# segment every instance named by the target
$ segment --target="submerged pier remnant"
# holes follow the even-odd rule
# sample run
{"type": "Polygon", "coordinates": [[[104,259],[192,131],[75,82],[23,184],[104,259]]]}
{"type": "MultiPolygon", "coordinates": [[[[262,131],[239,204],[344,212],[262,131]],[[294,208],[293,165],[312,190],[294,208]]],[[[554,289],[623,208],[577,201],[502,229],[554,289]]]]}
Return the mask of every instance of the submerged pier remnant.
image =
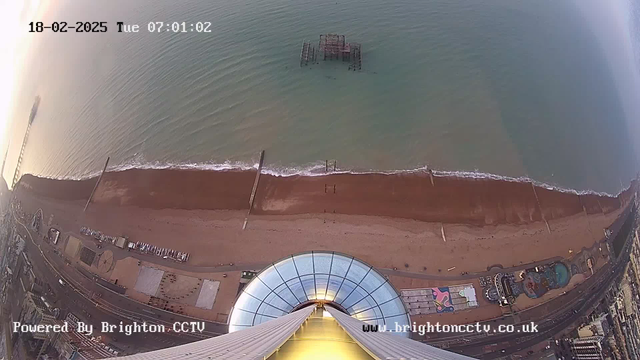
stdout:
{"type": "Polygon", "coordinates": [[[304,65],[308,65],[308,64],[310,60],[312,64],[316,62],[316,56],[317,52],[315,47],[311,45],[311,42],[309,41],[304,40],[303,43],[301,52],[300,63],[301,68],[304,65]]]}
{"type": "Polygon", "coordinates": [[[349,70],[362,70],[362,45],[359,43],[347,43],[345,35],[331,34],[322,34],[319,38],[318,48],[313,47],[310,41],[303,41],[300,59],[300,66],[308,65],[309,61],[314,65],[321,56],[323,61],[330,60],[341,60],[346,62],[350,62],[349,70]]]}

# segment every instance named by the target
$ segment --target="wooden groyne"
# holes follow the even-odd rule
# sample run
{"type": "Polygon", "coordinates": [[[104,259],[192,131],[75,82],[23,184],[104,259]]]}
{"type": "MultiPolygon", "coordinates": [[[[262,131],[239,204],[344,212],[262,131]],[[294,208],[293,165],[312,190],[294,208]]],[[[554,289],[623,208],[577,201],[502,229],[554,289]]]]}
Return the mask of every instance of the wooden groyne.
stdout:
{"type": "Polygon", "coordinates": [[[264,160],[265,150],[261,151],[256,175],[252,189],[249,201],[249,208],[243,224],[243,231],[246,227],[248,222],[248,218],[252,210],[260,178],[264,160]]]}
{"type": "Polygon", "coordinates": [[[102,171],[91,193],[83,210],[83,212],[85,212],[89,205],[101,181],[108,165],[110,158],[108,156],[102,171]]]}

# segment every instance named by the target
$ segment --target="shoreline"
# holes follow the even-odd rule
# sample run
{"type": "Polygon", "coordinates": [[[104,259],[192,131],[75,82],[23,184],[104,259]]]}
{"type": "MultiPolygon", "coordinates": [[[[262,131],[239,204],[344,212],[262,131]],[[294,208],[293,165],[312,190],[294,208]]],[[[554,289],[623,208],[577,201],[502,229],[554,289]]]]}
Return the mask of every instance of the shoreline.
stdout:
{"type": "MultiPolygon", "coordinates": [[[[632,197],[636,184],[635,180],[617,196],[598,194],[584,194],[552,189],[526,182],[488,178],[431,175],[427,172],[403,172],[392,174],[378,174],[329,173],[322,176],[291,175],[286,177],[262,173],[251,215],[286,215],[319,214],[329,217],[335,214],[376,216],[409,219],[428,222],[481,226],[504,224],[518,225],[558,219],[578,214],[607,214],[622,208],[632,197]]],[[[106,172],[95,193],[92,204],[127,206],[154,209],[211,210],[248,210],[251,191],[257,170],[222,170],[131,169],[117,172],[106,172]]],[[[66,201],[87,200],[94,186],[96,178],[81,180],[57,180],[27,175],[22,177],[17,187],[41,196],[66,201]]]]}
{"type": "MultiPolygon", "coordinates": [[[[273,167],[266,164],[263,168],[261,174],[284,178],[297,176],[312,177],[320,177],[330,175],[390,175],[413,174],[432,174],[436,177],[449,177],[473,179],[490,179],[508,182],[527,183],[532,183],[537,186],[551,190],[582,195],[600,195],[614,197],[625,191],[628,187],[620,189],[616,194],[588,189],[580,190],[555,184],[551,184],[533,179],[526,176],[511,176],[477,171],[457,170],[445,170],[431,169],[426,166],[422,166],[406,169],[377,170],[369,169],[339,169],[332,171],[325,171],[325,162],[314,162],[306,165],[290,167],[273,167]]],[[[241,172],[250,171],[255,172],[258,167],[257,163],[234,162],[214,163],[161,163],[157,162],[147,163],[125,163],[107,167],[106,173],[118,173],[135,170],[199,171],[208,172],[241,172]]],[[[62,181],[84,181],[98,178],[101,172],[99,170],[76,176],[48,176],[28,174],[23,174],[43,179],[62,181]]]]}

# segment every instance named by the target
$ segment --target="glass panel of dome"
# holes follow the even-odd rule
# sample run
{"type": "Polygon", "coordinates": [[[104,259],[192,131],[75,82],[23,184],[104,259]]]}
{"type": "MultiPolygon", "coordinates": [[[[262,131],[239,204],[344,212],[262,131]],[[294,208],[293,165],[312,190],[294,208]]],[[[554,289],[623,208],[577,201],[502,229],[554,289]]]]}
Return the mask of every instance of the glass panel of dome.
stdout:
{"type": "MultiPolygon", "coordinates": [[[[377,318],[377,319],[385,317],[381,309],[378,305],[377,305],[369,309],[372,310],[374,312],[375,316],[369,317],[366,318],[368,319],[373,318],[377,318]]],[[[365,311],[369,311],[370,310],[365,310],[365,311]]]]}
{"type": "Polygon", "coordinates": [[[372,295],[376,300],[379,304],[386,302],[398,296],[396,292],[391,286],[386,286],[386,285],[380,287],[371,293],[372,295]]]}
{"type": "Polygon", "coordinates": [[[241,325],[252,326],[255,315],[254,313],[248,312],[241,309],[234,309],[232,317],[230,322],[234,325],[241,325]]]}
{"type": "Polygon", "coordinates": [[[328,301],[329,300],[334,301],[335,298],[338,290],[343,281],[343,279],[332,275],[329,278],[329,284],[326,296],[328,301]]]}
{"type": "Polygon", "coordinates": [[[370,268],[364,264],[358,261],[354,261],[351,265],[351,266],[347,275],[347,278],[356,283],[359,283],[365,276],[369,271],[370,268]]]}
{"type": "Polygon", "coordinates": [[[274,289],[284,282],[283,281],[279,274],[275,269],[276,268],[268,268],[268,269],[262,272],[258,275],[258,277],[265,285],[271,289],[274,289]]]}
{"type": "Polygon", "coordinates": [[[331,268],[331,274],[337,275],[343,277],[346,275],[349,269],[350,265],[353,260],[353,259],[345,257],[341,255],[335,255],[333,259],[333,262],[331,268]]]}
{"type": "Polygon", "coordinates": [[[298,274],[294,265],[292,258],[289,257],[275,264],[275,268],[276,268],[278,272],[285,281],[287,281],[298,276],[298,274]]]}
{"type": "Polygon", "coordinates": [[[326,300],[326,292],[328,284],[328,275],[320,275],[315,275],[316,287],[319,299],[326,300]]]}
{"type": "Polygon", "coordinates": [[[259,308],[258,310],[258,314],[269,315],[269,316],[278,317],[287,314],[288,312],[283,311],[274,307],[267,303],[262,303],[259,308]]]}
{"type": "Polygon", "coordinates": [[[287,284],[294,294],[300,303],[305,302],[309,300],[307,297],[303,287],[302,286],[300,278],[295,278],[288,281],[287,280],[287,284]]]}
{"type": "Polygon", "coordinates": [[[332,261],[332,254],[328,253],[313,253],[314,264],[315,274],[329,274],[332,261]]]}
{"type": "Polygon", "coordinates": [[[353,316],[358,318],[359,320],[366,321],[374,320],[379,322],[379,324],[383,325],[385,324],[384,317],[379,309],[380,308],[375,307],[353,316]]]}
{"type": "Polygon", "coordinates": [[[368,296],[368,294],[363,288],[359,287],[358,287],[343,301],[342,306],[346,308],[349,308],[356,303],[367,296],[368,296]]]}
{"type": "Polygon", "coordinates": [[[259,305],[260,305],[261,301],[253,297],[246,294],[242,294],[238,300],[235,305],[235,307],[246,311],[252,312],[256,312],[259,305]]]}
{"type": "Polygon", "coordinates": [[[288,312],[293,309],[294,306],[297,305],[296,303],[292,304],[287,302],[276,294],[277,293],[273,292],[266,297],[264,301],[269,304],[286,312],[288,312]]]}
{"type": "Polygon", "coordinates": [[[375,271],[369,271],[365,278],[361,281],[360,286],[364,288],[367,292],[371,293],[381,286],[381,285],[387,281],[380,275],[375,271]]]}
{"type": "Polygon", "coordinates": [[[383,303],[382,302],[379,306],[385,317],[392,316],[404,313],[406,313],[406,311],[402,302],[400,298],[398,298],[395,300],[383,303]]]}
{"type": "Polygon", "coordinates": [[[312,257],[310,253],[306,254],[304,254],[298,255],[294,257],[294,262],[298,272],[300,276],[308,274],[313,274],[313,264],[312,257]]]}
{"type": "Polygon", "coordinates": [[[288,303],[294,305],[294,306],[298,304],[299,302],[297,298],[295,296],[287,286],[286,284],[281,284],[278,288],[273,291],[276,293],[283,299],[288,303]]]}
{"type": "Polygon", "coordinates": [[[316,295],[315,280],[313,275],[305,275],[300,278],[305,292],[307,296],[310,300],[312,300],[316,299],[316,295]]]}
{"type": "Polygon", "coordinates": [[[374,319],[377,319],[376,315],[372,308],[370,308],[370,309],[362,311],[358,313],[352,314],[351,316],[356,318],[357,319],[362,321],[374,319]]]}
{"type": "Polygon", "coordinates": [[[366,296],[366,297],[350,306],[347,310],[351,314],[358,313],[366,309],[372,308],[373,307],[377,307],[377,304],[375,300],[370,296],[366,296]]]}
{"type": "Polygon", "coordinates": [[[265,296],[271,292],[271,290],[264,285],[261,280],[257,280],[255,281],[251,281],[247,286],[245,289],[245,292],[252,295],[257,298],[260,299],[264,298],[265,296]]]}
{"type": "Polygon", "coordinates": [[[347,279],[345,279],[340,288],[336,296],[334,301],[340,304],[342,304],[346,298],[350,295],[353,290],[357,285],[351,281],[347,279]]]}
{"type": "Polygon", "coordinates": [[[375,308],[368,308],[370,309],[351,315],[361,321],[371,320],[375,320],[381,318],[381,315],[377,307],[373,307],[375,308]]]}

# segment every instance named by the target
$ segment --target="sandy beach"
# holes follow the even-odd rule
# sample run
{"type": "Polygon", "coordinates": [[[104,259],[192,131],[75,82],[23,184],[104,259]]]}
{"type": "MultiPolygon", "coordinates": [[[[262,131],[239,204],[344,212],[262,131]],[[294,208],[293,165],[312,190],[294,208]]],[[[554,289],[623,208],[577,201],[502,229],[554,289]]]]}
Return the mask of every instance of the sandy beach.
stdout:
{"type": "Polygon", "coordinates": [[[262,176],[248,228],[242,231],[255,171],[128,170],[116,173],[106,173],[87,212],[82,214],[83,199],[87,199],[96,180],[62,181],[25,176],[18,191],[44,206],[59,219],[74,221],[67,228],[93,227],[106,233],[127,235],[134,241],[141,241],[192,253],[190,264],[197,266],[216,266],[220,264],[267,264],[294,253],[312,250],[332,250],[355,256],[377,267],[446,276],[446,269],[456,266],[455,274],[486,271],[489,266],[500,264],[506,267],[557,257],[566,257],[603,239],[603,232],[620,214],[631,195],[631,187],[617,197],[582,195],[536,188],[534,192],[531,184],[484,179],[450,178],[435,177],[433,186],[428,174],[300,176],[286,177],[262,176]]]}

